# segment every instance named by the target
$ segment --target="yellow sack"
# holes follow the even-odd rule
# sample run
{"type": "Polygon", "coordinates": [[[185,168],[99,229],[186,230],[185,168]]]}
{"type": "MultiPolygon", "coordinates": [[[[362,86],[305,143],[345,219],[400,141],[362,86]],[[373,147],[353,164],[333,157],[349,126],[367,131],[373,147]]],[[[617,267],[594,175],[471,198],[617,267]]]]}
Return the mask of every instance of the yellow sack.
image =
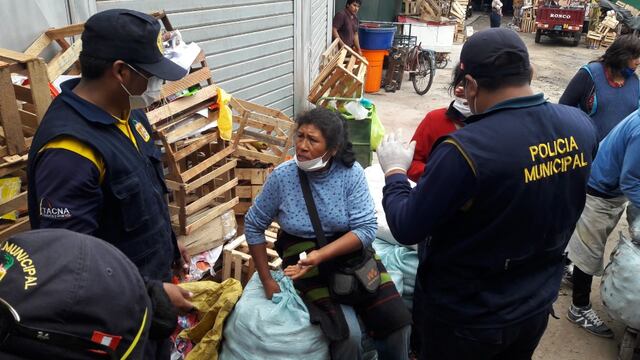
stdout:
{"type": "Polygon", "coordinates": [[[179,286],[193,293],[194,295],[191,301],[198,310],[198,314],[199,322],[194,327],[184,330],[178,334],[178,337],[188,339],[197,344],[187,355],[186,360],[218,360],[218,349],[221,342],[223,329],[225,320],[232,310],[242,294],[242,287],[239,281],[235,279],[227,279],[221,283],[217,283],[212,281],[202,281],[178,284],[179,286]]]}
{"type": "Polygon", "coordinates": [[[232,96],[219,87],[217,89],[217,104],[219,105],[218,128],[220,133],[220,137],[224,140],[230,141],[232,137],[232,110],[228,105],[232,97],[232,96]]]}

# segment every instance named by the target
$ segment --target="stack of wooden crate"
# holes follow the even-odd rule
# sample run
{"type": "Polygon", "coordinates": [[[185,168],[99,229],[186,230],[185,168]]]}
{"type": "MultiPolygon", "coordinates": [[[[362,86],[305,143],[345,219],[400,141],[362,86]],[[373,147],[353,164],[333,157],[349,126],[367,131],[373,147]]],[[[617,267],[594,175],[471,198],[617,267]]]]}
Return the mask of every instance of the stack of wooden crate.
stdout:
{"type": "Polygon", "coordinates": [[[587,47],[594,49],[598,49],[600,46],[607,47],[613,43],[617,37],[617,30],[619,23],[615,16],[615,14],[613,15],[607,15],[601,23],[597,26],[596,30],[589,31],[587,35],[587,47]]]}
{"type": "Polygon", "coordinates": [[[522,15],[520,27],[520,31],[524,33],[531,33],[536,31],[536,20],[535,7],[531,6],[523,6],[522,11],[522,15]]]}
{"type": "Polygon", "coordinates": [[[368,63],[368,61],[343,43],[338,38],[331,45],[321,56],[321,68],[319,74],[314,81],[312,85],[307,100],[312,103],[322,106],[327,106],[328,100],[322,98],[327,97],[358,98],[362,96],[368,63]]]}
{"type": "Polygon", "coordinates": [[[27,210],[27,181],[26,174],[27,156],[34,134],[51,102],[55,92],[50,84],[50,80],[67,70],[72,64],[67,61],[68,55],[75,50],[64,38],[77,33],[77,28],[72,26],[45,32],[23,53],[0,48],[0,200],[0,242],[14,234],[29,229],[29,223],[27,210]],[[48,64],[36,56],[55,41],[61,48],[48,64]]]}
{"type": "Polygon", "coordinates": [[[455,0],[451,2],[450,11],[449,17],[455,19],[456,23],[456,31],[454,37],[454,41],[460,43],[466,41],[466,26],[465,28],[466,11],[468,4],[468,0],[455,0]]]}
{"type": "Polygon", "coordinates": [[[259,162],[251,162],[244,160],[240,160],[236,169],[236,175],[239,181],[239,183],[236,189],[236,193],[239,198],[239,202],[234,209],[236,215],[241,215],[245,214],[253,203],[258,194],[260,193],[268,175],[269,175],[273,168],[269,165],[259,162]]]}

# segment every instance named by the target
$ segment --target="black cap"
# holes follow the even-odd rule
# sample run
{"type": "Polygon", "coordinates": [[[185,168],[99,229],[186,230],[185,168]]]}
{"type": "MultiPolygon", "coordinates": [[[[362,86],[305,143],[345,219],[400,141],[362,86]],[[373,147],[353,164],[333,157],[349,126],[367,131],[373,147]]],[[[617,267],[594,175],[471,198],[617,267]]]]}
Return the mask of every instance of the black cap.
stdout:
{"type": "MultiPolygon", "coordinates": [[[[16,235],[0,245],[0,297],[16,310],[24,326],[65,333],[110,346],[121,359],[129,350],[131,359],[140,358],[145,346],[152,314],[150,302],[145,285],[135,265],[122,253],[109,243],[91,236],[60,229],[33,230],[16,235]]],[[[88,358],[44,343],[9,335],[6,343],[0,350],[0,359],[24,358],[62,358],[77,359],[88,358]]]]}
{"type": "Polygon", "coordinates": [[[516,75],[521,74],[530,70],[530,64],[528,51],[526,45],[515,31],[504,28],[492,28],[475,33],[467,40],[462,49],[460,57],[460,68],[465,75],[468,74],[475,78],[492,78],[502,76],[516,75]],[[506,66],[495,66],[495,60],[501,55],[511,53],[522,60],[506,66]]]}
{"type": "Polygon", "coordinates": [[[164,50],[162,40],[161,29],[158,20],[151,16],[140,12],[124,9],[112,9],[100,12],[90,17],[86,23],[82,36],[83,47],[82,53],[91,57],[108,60],[122,60],[143,70],[161,79],[173,81],[180,79],[187,74],[187,70],[163,56],[164,50]]]}

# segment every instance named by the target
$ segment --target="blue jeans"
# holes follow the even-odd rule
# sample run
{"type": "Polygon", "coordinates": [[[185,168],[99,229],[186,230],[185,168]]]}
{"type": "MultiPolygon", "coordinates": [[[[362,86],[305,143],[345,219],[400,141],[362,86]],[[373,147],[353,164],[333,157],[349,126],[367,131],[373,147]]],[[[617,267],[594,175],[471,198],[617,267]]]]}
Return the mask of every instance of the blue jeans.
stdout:
{"type": "MultiPolygon", "coordinates": [[[[339,341],[332,342],[330,346],[332,360],[361,360],[363,355],[362,342],[362,332],[357,315],[351,306],[341,305],[350,333],[349,338],[339,341]]],[[[403,360],[408,359],[409,341],[411,331],[411,327],[408,325],[395,331],[384,338],[374,340],[379,360],[403,360]]]]}

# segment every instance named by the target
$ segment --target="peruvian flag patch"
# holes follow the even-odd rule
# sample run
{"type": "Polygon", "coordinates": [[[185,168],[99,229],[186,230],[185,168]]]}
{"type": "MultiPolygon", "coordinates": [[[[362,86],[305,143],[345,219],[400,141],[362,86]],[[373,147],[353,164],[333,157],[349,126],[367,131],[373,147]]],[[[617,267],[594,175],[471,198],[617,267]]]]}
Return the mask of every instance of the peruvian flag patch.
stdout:
{"type": "Polygon", "coordinates": [[[110,348],[115,351],[117,348],[122,338],[121,336],[117,336],[104,333],[98,331],[94,331],[91,340],[96,343],[101,344],[110,348]]]}

